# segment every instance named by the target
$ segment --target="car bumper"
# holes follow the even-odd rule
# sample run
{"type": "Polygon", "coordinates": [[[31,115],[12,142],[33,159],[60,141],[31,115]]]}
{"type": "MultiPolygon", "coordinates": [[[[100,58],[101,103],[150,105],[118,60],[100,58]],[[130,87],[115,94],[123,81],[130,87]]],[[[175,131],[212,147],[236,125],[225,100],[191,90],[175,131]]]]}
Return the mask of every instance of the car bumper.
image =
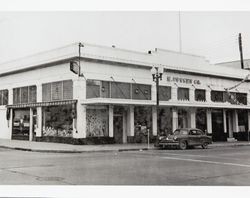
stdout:
{"type": "Polygon", "coordinates": [[[159,142],[159,146],[178,146],[179,144],[179,142],[159,142]]]}

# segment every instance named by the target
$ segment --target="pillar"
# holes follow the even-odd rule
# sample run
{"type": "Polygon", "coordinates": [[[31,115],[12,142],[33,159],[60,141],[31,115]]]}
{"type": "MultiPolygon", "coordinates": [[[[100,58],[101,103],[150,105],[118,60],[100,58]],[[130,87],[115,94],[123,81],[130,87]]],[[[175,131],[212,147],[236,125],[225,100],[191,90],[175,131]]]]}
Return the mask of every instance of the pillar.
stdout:
{"type": "Polygon", "coordinates": [[[212,90],[208,89],[206,91],[206,100],[207,102],[211,102],[211,91],[212,90]]]}
{"type": "Polygon", "coordinates": [[[190,111],[189,121],[188,125],[192,128],[196,128],[196,109],[195,108],[191,108],[190,111]]]}
{"type": "Polygon", "coordinates": [[[228,113],[228,123],[229,127],[228,130],[229,134],[229,138],[233,138],[233,127],[232,118],[232,114],[230,110],[228,113]]]}
{"type": "Polygon", "coordinates": [[[84,78],[80,77],[81,78],[74,79],[73,82],[73,98],[76,99],[77,99],[76,110],[76,119],[73,120],[73,124],[75,127],[75,129],[73,131],[73,138],[86,138],[87,120],[86,121],[87,106],[82,104],[81,103],[82,100],[86,99],[86,81],[84,78]]]}
{"type": "Polygon", "coordinates": [[[123,113],[123,126],[122,139],[122,143],[127,143],[127,129],[128,131],[127,124],[127,115],[128,113],[126,109],[125,109],[123,113]]]}
{"type": "MultiPolygon", "coordinates": [[[[43,124],[42,115],[42,107],[37,107],[37,124],[36,133],[36,137],[42,137],[42,129],[43,125],[42,122],[43,124]]],[[[42,102],[42,84],[37,84],[37,102],[42,102]]]]}
{"type": "Polygon", "coordinates": [[[195,100],[195,90],[192,86],[190,89],[189,87],[189,100],[190,102],[194,102],[195,100]]]}
{"type": "Polygon", "coordinates": [[[208,134],[212,134],[212,113],[211,109],[207,109],[207,117],[206,115],[207,119],[207,132],[208,134]]]}
{"type": "Polygon", "coordinates": [[[177,101],[177,88],[174,84],[171,88],[171,100],[173,101],[177,101]]]}
{"type": "MultiPolygon", "coordinates": [[[[12,134],[12,130],[13,116],[13,109],[10,109],[10,118],[8,122],[9,135],[9,139],[11,139],[12,134]]],[[[11,88],[12,89],[8,89],[8,105],[12,105],[13,103],[13,89],[11,88]]]]}
{"type": "Polygon", "coordinates": [[[172,127],[173,133],[178,127],[178,113],[177,108],[172,108],[172,127]]]}
{"type": "Polygon", "coordinates": [[[157,110],[156,106],[153,106],[152,109],[152,132],[153,136],[157,136],[157,132],[158,128],[157,123],[157,110]]]}
{"type": "Polygon", "coordinates": [[[224,133],[227,133],[228,128],[227,130],[227,124],[226,113],[226,109],[223,109],[223,119],[224,129],[224,133]]]}
{"type": "Polygon", "coordinates": [[[128,136],[134,136],[134,106],[129,106],[127,117],[127,122],[128,120],[127,124],[127,128],[128,136]]]}
{"type": "Polygon", "coordinates": [[[233,132],[239,132],[238,119],[238,115],[237,110],[233,110],[233,132]]]}
{"type": "Polygon", "coordinates": [[[29,141],[32,141],[33,139],[33,110],[34,109],[30,108],[30,121],[29,125],[30,123],[29,132],[29,141]]]}
{"type": "Polygon", "coordinates": [[[113,130],[113,108],[115,108],[111,105],[109,105],[109,137],[114,137],[113,130]]]}

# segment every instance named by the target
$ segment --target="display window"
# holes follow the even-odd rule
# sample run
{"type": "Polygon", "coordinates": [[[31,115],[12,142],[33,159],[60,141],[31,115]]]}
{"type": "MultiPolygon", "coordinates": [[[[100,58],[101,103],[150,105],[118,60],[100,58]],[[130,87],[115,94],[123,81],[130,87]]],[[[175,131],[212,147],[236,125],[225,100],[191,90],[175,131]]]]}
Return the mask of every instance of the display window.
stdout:
{"type": "Polygon", "coordinates": [[[73,109],[72,105],[62,105],[60,106],[54,106],[44,107],[43,110],[43,129],[42,127],[43,136],[47,136],[64,137],[72,137],[73,135],[73,126],[72,109],[73,109]]]}

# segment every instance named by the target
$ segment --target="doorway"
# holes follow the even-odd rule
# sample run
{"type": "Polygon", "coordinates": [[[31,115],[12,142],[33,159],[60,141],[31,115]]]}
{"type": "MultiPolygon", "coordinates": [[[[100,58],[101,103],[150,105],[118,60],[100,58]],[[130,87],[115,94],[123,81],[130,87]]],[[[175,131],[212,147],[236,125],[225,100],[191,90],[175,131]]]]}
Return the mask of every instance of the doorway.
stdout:
{"type": "Polygon", "coordinates": [[[227,137],[227,135],[228,134],[224,133],[224,129],[223,114],[223,110],[221,109],[217,109],[219,110],[212,110],[212,140],[215,141],[226,141],[227,137]]]}
{"type": "Polygon", "coordinates": [[[126,128],[127,118],[126,120],[127,115],[127,111],[126,107],[120,106],[115,106],[114,108],[113,123],[114,139],[115,143],[121,144],[122,143],[126,143],[127,141],[126,128]]]}

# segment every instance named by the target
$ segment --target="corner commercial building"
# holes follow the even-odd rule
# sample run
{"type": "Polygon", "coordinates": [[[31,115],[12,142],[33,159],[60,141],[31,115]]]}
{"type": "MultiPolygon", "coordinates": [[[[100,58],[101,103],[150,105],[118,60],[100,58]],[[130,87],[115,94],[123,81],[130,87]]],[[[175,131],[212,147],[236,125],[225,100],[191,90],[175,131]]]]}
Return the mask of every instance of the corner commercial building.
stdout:
{"type": "Polygon", "coordinates": [[[0,138],[39,141],[66,142],[83,144],[94,143],[121,143],[146,142],[148,131],[152,140],[159,131],[169,133],[180,127],[196,127],[207,131],[207,135],[212,135],[213,141],[247,140],[250,120],[250,94],[249,87],[250,83],[246,78],[249,71],[214,65],[211,64],[203,57],[160,49],[144,53],[103,46],[84,44],[80,58],[83,76],[79,76],[70,71],[70,61],[79,61],[78,44],[74,44],[21,59],[1,64],[0,77],[0,138]],[[163,67],[164,71],[159,89],[159,110],[156,109],[156,86],[151,73],[152,67],[163,67]]]}

